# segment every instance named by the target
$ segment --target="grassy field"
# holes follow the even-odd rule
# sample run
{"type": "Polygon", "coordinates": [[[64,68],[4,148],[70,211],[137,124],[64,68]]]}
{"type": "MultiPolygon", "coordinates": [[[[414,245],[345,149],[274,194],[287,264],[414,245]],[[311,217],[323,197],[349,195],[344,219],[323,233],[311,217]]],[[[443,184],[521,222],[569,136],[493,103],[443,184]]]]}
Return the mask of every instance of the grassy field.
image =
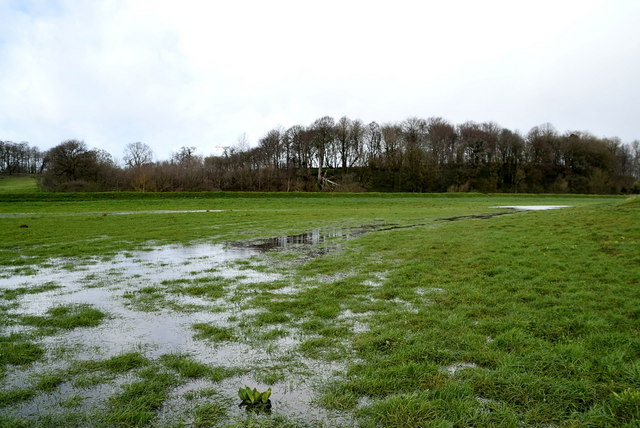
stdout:
{"type": "Polygon", "coordinates": [[[557,195],[210,194],[0,194],[0,377],[0,426],[239,426],[486,427],[631,427],[640,425],[640,199],[557,195]],[[236,390],[244,385],[273,390],[271,412],[240,410],[236,390]],[[565,209],[516,213],[495,205],[571,205],[565,209]],[[271,238],[310,232],[320,240],[283,239],[271,238]],[[510,214],[484,218],[470,216],[502,212],[510,214]],[[190,244],[185,253],[175,244],[190,244]]]}
{"type": "Polygon", "coordinates": [[[34,193],[39,192],[38,186],[35,178],[31,177],[8,177],[0,177],[0,194],[5,194],[9,193],[13,194],[20,193],[34,193]]]}

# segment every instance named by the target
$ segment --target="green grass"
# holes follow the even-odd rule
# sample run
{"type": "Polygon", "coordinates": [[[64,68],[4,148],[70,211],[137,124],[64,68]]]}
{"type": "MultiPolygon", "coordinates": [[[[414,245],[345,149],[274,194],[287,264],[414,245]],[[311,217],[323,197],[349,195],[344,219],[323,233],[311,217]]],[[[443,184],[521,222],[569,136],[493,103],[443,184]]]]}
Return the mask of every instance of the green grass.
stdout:
{"type": "Polygon", "coordinates": [[[144,367],[151,362],[139,352],[130,352],[114,356],[105,360],[98,361],[94,360],[89,360],[78,362],[75,364],[72,370],[75,373],[85,373],[88,371],[103,371],[113,373],[124,373],[134,369],[144,367]]]}
{"type": "Polygon", "coordinates": [[[0,194],[30,194],[34,193],[39,192],[39,190],[36,179],[32,177],[9,177],[5,176],[0,178],[0,194]]]}
{"type": "Polygon", "coordinates": [[[217,299],[225,296],[224,285],[228,284],[230,281],[221,277],[201,277],[190,280],[167,281],[163,281],[164,284],[171,286],[169,292],[173,293],[205,298],[212,299],[217,299]]]}
{"type": "Polygon", "coordinates": [[[226,409],[223,405],[216,403],[206,403],[208,404],[203,404],[195,408],[194,415],[195,413],[194,426],[197,427],[208,427],[215,426],[227,413],[226,409]]]}
{"type": "Polygon", "coordinates": [[[45,292],[61,288],[62,287],[58,285],[53,283],[49,283],[39,286],[27,288],[25,287],[20,287],[12,289],[5,289],[0,292],[0,297],[1,297],[7,300],[14,300],[21,296],[28,294],[36,294],[45,292]]]}
{"type": "Polygon", "coordinates": [[[159,371],[152,366],[140,373],[141,380],[126,385],[121,392],[111,397],[108,402],[109,408],[104,417],[104,423],[108,426],[121,426],[134,427],[145,426],[152,422],[156,415],[156,410],[160,408],[166,399],[170,389],[179,383],[173,375],[159,371]]]}
{"type": "Polygon", "coordinates": [[[63,373],[58,372],[56,373],[46,373],[42,374],[37,377],[37,381],[35,387],[38,391],[49,392],[53,391],[60,385],[66,381],[65,377],[63,373]]]}
{"type": "Polygon", "coordinates": [[[203,339],[215,342],[219,342],[235,340],[236,338],[231,329],[230,328],[220,327],[202,323],[197,323],[192,325],[192,328],[197,332],[194,336],[194,338],[199,339],[203,339]]]}
{"type": "Polygon", "coordinates": [[[0,338],[0,367],[6,364],[22,366],[30,364],[42,358],[46,351],[42,347],[30,342],[25,342],[16,337],[9,336],[0,338]]]}
{"type": "MultiPolygon", "coordinates": [[[[26,195],[0,195],[0,213],[34,213],[24,217],[0,217],[0,265],[8,269],[30,269],[30,260],[40,264],[52,257],[102,257],[159,243],[182,243],[194,241],[229,242],[298,233],[321,227],[328,229],[383,223],[420,226],[373,232],[344,243],[340,249],[315,258],[292,252],[269,254],[245,264],[248,269],[260,262],[267,270],[286,274],[286,279],[270,283],[238,285],[215,276],[152,284],[126,293],[153,308],[168,310],[167,296],[181,294],[213,299],[226,298],[235,309],[232,325],[192,324],[194,337],[211,342],[202,344],[216,350],[230,341],[248,342],[264,352],[264,361],[237,371],[197,363],[198,357],[177,353],[152,359],[135,352],[79,367],[70,383],[118,375],[131,377],[122,389],[110,396],[101,417],[105,425],[140,426],[156,424],[156,415],[179,382],[233,382],[235,375],[250,376],[253,380],[278,387],[296,376],[312,376],[300,365],[341,362],[347,371],[332,375],[312,399],[326,409],[354,414],[362,427],[431,427],[504,426],[631,427],[640,424],[640,277],[640,199],[554,195],[276,195],[272,194],[72,195],[26,195]],[[496,211],[489,206],[529,204],[574,205],[566,210],[518,213],[482,220],[439,221],[435,219],[496,211]],[[155,209],[221,209],[225,212],[209,213],[104,216],[86,213],[155,209]],[[278,339],[294,342],[290,352],[280,353],[278,339]],[[356,332],[351,329],[356,320],[367,327],[356,332]],[[292,284],[291,291],[278,294],[277,290],[292,284]]],[[[228,421],[232,404],[194,395],[193,424],[225,426],[305,426],[323,422],[270,415],[250,416],[240,421],[228,421]]],[[[19,316],[19,305],[1,313],[3,323],[28,325],[57,332],[83,325],[78,314],[92,307],[59,307],[40,317],[19,316]]],[[[26,364],[42,359],[44,351],[26,334],[0,340],[2,366],[26,364]]],[[[6,403],[30,399],[38,389],[4,391],[6,403]]],[[[53,377],[40,388],[56,388],[60,379],[53,377]]],[[[100,323],[105,315],[95,313],[87,318],[100,323]]],[[[26,288],[5,299],[29,294],[26,288]]]]}
{"type": "Polygon", "coordinates": [[[71,329],[81,327],[93,327],[99,325],[106,315],[102,312],[88,305],[78,305],[60,306],[49,309],[46,316],[25,316],[21,317],[21,322],[26,325],[43,328],[64,329],[71,329]]]}
{"type": "Polygon", "coordinates": [[[17,388],[19,389],[4,390],[0,392],[0,408],[1,408],[24,401],[29,400],[37,394],[34,390],[26,388],[17,388]]]}
{"type": "Polygon", "coordinates": [[[210,368],[206,365],[190,359],[187,355],[175,354],[166,354],[160,357],[161,363],[168,367],[177,371],[180,376],[187,378],[200,378],[210,374],[210,368]]]}
{"type": "Polygon", "coordinates": [[[31,213],[24,217],[0,217],[0,264],[20,266],[32,262],[43,262],[51,256],[84,258],[94,255],[105,255],[145,247],[147,241],[183,243],[205,238],[220,242],[305,232],[319,226],[336,225],[341,226],[369,224],[374,219],[405,223],[423,222],[427,218],[446,217],[492,211],[487,206],[531,203],[583,205],[616,203],[621,197],[585,197],[549,195],[491,196],[472,194],[421,195],[405,194],[356,194],[352,195],[312,194],[210,193],[135,194],[127,193],[83,194],[60,194],[38,193],[30,195],[0,195],[0,214],[31,213]],[[100,213],[158,210],[187,210],[191,209],[223,210],[223,212],[121,215],[102,215],[100,213]],[[29,228],[18,228],[25,223],[29,228]]]}

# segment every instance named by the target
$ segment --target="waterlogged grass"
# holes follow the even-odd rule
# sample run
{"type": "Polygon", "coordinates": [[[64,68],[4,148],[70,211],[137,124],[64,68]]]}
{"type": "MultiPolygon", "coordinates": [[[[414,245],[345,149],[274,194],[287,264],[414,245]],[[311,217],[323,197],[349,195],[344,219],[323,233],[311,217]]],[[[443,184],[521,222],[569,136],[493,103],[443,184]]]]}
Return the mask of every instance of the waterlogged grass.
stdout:
{"type": "Polygon", "coordinates": [[[123,354],[117,355],[105,360],[98,361],[94,360],[90,360],[79,362],[75,364],[72,371],[78,373],[85,373],[88,371],[102,371],[112,373],[124,373],[131,370],[144,367],[151,362],[139,352],[129,352],[123,354]]]}
{"type": "Polygon", "coordinates": [[[9,300],[14,300],[21,296],[28,294],[35,294],[42,293],[53,290],[61,288],[61,286],[54,283],[47,283],[40,286],[32,287],[29,288],[25,287],[21,287],[10,289],[0,290],[0,297],[9,300]]]}
{"type": "Polygon", "coordinates": [[[0,391],[0,408],[25,401],[31,399],[36,395],[36,391],[26,388],[18,388],[20,389],[15,389],[0,391]]]}
{"type": "Polygon", "coordinates": [[[20,336],[8,336],[6,337],[0,337],[0,366],[4,366],[5,364],[21,366],[28,365],[42,358],[45,352],[42,347],[30,342],[23,341],[20,336]]]}
{"type": "Polygon", "coordinates": [[[55,373],[45,373],[41,374],[36,377],[37,383],[36,381],[35,387],[38,391],[49,392],[53,391],[60,385],[65,382],[65,378],[64,373],[59,372],[55,373]]]}
{"type": "Polygon", "coordinates": [[[160,408],[168,396],[169,390],[180,382],[174,375],[163,372],[159,372],[154,368],[148,368],[140,373],[140,380],[126,385],[123,391],[111,397],[108,402],[109,409],[104,417],[105,424],[112,426],[119,426],[138,427],[148,425],[156,417],[156,410],[160,408]]]}
{"type": "Polygon", "coordinates": [[[194,427],[211,427],[216,425],[225,416],[227,412],[226,407],[218,403],[207,403],[196,407],[195,412],[194,427]]]}
{"type": "Polygon", "coordinates": [[[224,289],[224,285],[230,284],[231,280],[218,276],[212,277],[200,277],[190,280],[168,281],[163,281],[163,284],[171,286],[168,292],[172,293],[205,298],[212,299],[217,299],[227,295],[224,289]]]}
{"type": "Polygon", "coordinates": [[[98,255],[103,256],[145,247],[150,240],[159,243],[184,243],[202,239],[208,239],[222,242],[261,237],[269,237],[306,232],[319,226],[359,226],[377,219],[398,222],[420,222],[428,218],[445,217],[491,211],[486,207],[496,205],[553,204],[580,205],[598,203],[612,203],[620,197],[522,196],[449,195],[363,194],[350,195],[233,193],[153,194],[108,193],[104,194],[57,194],[40,193],[31,195],[0,195],[0,264],[20,266],[34,262],[43,262],[51,256],[82,258],[98,255]],[[211,212],[160,214],[113,215],[108,213],[141,212],[155,210],[210,210],[211,212]]]}
{"type": "MultiPolygon", "coordinates": [[[[125,352],[110,358],[72,362],[66,370],[39,372],[27,382],[28,386],[1,391],[0,401],[8,410],[41,394],[68,387],[89,388],[112,386],[103,406],[97,409],[92,421],[99,426],[165,426],[162,416],[181,385],[202,385],[181,395],[187,403],[176,425],[257,427],[322,426],[403,427],[533,426],[611,427],[640,425],[640,276],[640,200],[614,197],[449,195],[382,195],[336,196],[204,194],[160,196],[53,196],[37,194],[0,202],[0,213],[35,213],[25,217],[0,217],[0,259],[0,267],[31,269],[31,262],[69,256],[79,260],[91,256],[103,257],[161,243],[200,240],[231,242],[304,232],[319,227],[330,229],[388,223],[388,230],[379,230],[340,244],[330,251],[285,250],[235,262],[233,266],[282,274],[280,279],[255,284],[221,276],[221,267],[176,280],[159,281],[123,291],[132,310],[178,311],[171,299],[185,297],[211,301],[209,312],[219,311],[221,299],[233,309],[224,323],[191,321],[186,331],[213,352],[225,346],[253,345],[261,357],[242,368],[205,364],[206,356],[178,352],[151,357],[143,352],[125,352]],[[318,407],[356,418],[339,424],[310,413],[239,415],[234,391],[248,381],[274,387],[274,404],[300,378],[308,378],[313,388],[303,390],[318,407]],[[573,205],[563,210],[518,213],[485,219],[437,220],[444,218],[500,211],[491,205],[573,205]],[[101,215],[89,213],[155,209],[221,209],[226,211],[176,214],[101,215]],[[326,368],[313,372],[314,363],[326,368]]],[[[25,325],[57,335],[79,326],[102,325],[107,315],[90,306],[55,306],[42,316],[18,316],[19,306],[2,311],[2,326],[25,325]]],[[[4,368],[28,370],[47,353],[34,336],[5,334],[0,341],[0,362],[4,368]]],[[[82,426],[86,421],[71,404],[59,416],[45,415],[36,420],[13,415],[0,422],[15,425],[82,426]]],[[[19,304],[40,290],[22,287],[3,297],[19,304]]]]}
{"type": "Polygon", "coordinates": [[[103,319],[106,315],[101,311],[90,306],[90,305],[78,304],[80,305],[60,306],[54,307],[48,310],[46,316],[25,316],[21,317],[21,322],[26,325],[43,328],[60,329],[71,329],[81,327],[94,327],[100,324],[103,319]]]}
{"type": "Polygon", "coordinates": [[[188,355],[174,354],[166,354],[161,357],[160,360],[165,366],[175,370],[183,377],[188,378],[200,378],[210,374],[210,368],[206,365],[193,360],[188,355]]]}
{"type": "Polygon", "coordinates": [[[197,339],[203,339],[214,342],[218,342],[231,341],[236,339],[231,328],[221,327],[216,326],[203,323],[197,323],[192,325],[192,327],[197,333],[193,336],[197,339]]]}

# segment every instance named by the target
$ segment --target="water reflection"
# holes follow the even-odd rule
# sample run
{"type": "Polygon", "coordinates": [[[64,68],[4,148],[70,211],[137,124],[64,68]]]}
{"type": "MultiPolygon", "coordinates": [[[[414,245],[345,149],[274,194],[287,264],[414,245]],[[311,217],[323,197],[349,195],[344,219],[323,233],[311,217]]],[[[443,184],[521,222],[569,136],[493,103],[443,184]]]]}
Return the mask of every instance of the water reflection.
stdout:
{"type": "MultiPolygon", "coordinates": [[[[312,403],[315,384],[333,376],[334,369],[346,370],[338,364],[306,359],[296,353],[297,344],[306,338],[293,327],[286,338],[275,341],[269,355],[265,353],[262,345],[244,341],[241,336],[226,342],[211,342],[194,338],[193,324],[202,323],[232,330],[234,335],[241,334],[240,324],[255,314],[255,310],[242,305],[243,295],[235,293],[240,285],[283,280],[287,273],[260,270],[260,260],[253,259],[267,251],[279,249],[332,248],[338,240],[361,236],[365,229],[325,232],[318,230],[307,233],[255,241],[225,244],[166,245],[122,253],[106,261],[99,258],[82,259],[52,259],[47,261],[47,267],[33,266],[31,273],[14,275],[10,267],[0,267],[0,288],[10,289],[38,287],[44,283],[56,283],[60,288],[40,293],[19,296],[15,301],[18,306],[5,312],[8,317],[17,319],[24,314],[41,315],[54,306],[77,304],[89,304],[109,315],[98,327],[72,329],[42,338],[39,343],[51,351],[57,348],[74,349],[73,354],[62,359],[49,358],[27,367],[9,367],[3,380],[4,388],[29,387],[32,377],[56,369],[63,369],[74,360],[100,360],[130,351],[141,351],[151,360],[168,353],[185,353],[206,364],[231,368],[254,368],[258,374],[266,367],[282,365],[280,358],[296,356],[296,373],[288,373],[286,379],[273,385],[274,408],[288,415],[336,422],[350,419],[342,413],[319,408],[312,403]],[[207,284],[209,280],[222,284],[224,297],[210,298],[180,294],[182,286],[207,284]],[[138,309],[126,296],[143,297],[147,288],[149,296],[157,295],[160,300],[157,307],[148,311],[138,309]],[[187,312],[165,303],[187,305],[197,301],[198,305],[187,312]]],[[[81,411],[88,413],[101,406],[123,384],[133,380],[129,374],[113,382],[88,389],[65,383],[53,392],[39,394],[32,399],[4,409],[7,413],[26,418],[65,411],[57,403],[77,394],[84,398],[81,411]]],[[[249,373],[218,382],[214,387],[226,396],[235,397],[239,385],[247,383],[266,389],[249,373]]],[[[0,324],[0,337],[30,330],[29,326],[0,324]]],[[[179,404],[184,398],[174,398],[178,412],[185,410],[179,404]]],[[[237,410],[229,409],[231,415],[237,410]]]]}

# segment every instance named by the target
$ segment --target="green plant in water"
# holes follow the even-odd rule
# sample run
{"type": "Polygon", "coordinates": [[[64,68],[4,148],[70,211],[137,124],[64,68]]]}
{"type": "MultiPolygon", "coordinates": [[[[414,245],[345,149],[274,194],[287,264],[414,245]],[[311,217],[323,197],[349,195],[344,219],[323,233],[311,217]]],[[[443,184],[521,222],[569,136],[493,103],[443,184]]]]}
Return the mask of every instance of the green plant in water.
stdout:
{"type": "Polygon", "coordinates": [[[240,388],[238,392],[239,397],[242,401],[241,406],[247,406],[247,409],[256,410],[266,410],[270,409],[271,405],[270,398],[272,392],[271,388],[263,392],[259,392],[256,388],[251,388],[245,385],[244,388],[240,388]]]}

